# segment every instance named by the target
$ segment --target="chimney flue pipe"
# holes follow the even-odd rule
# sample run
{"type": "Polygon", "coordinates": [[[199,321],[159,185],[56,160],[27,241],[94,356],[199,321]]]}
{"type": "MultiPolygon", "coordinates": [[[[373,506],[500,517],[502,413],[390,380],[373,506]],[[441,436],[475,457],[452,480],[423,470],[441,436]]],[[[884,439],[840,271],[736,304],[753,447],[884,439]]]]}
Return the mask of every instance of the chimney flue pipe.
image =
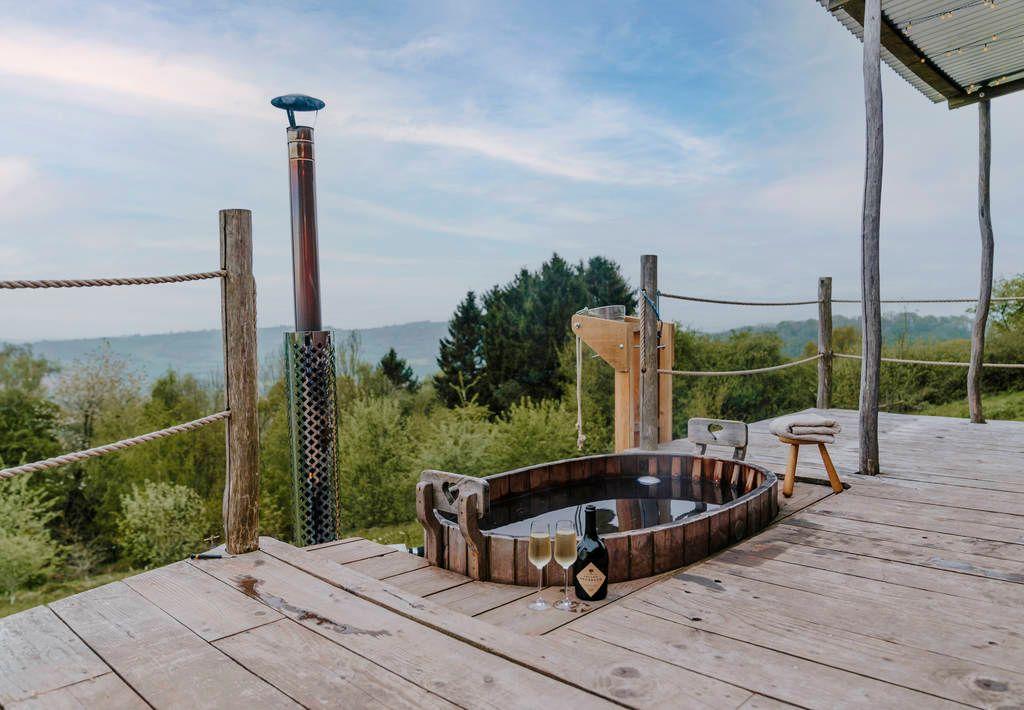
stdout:
{"type": "Polygon", "coordinates": [[[288,126],[287,132],[289,167],[294,298],[295,327],[297,331],[320,331],[322,326],[320,298],[317,218],[313,128],[306,126],[288,126]]]}
{"type": "Polygon", "coordinates": [[[295,321],[297,331],[284,334],[286,365],[285,377],[291,441],[295,542],[303,546],[336,540],[340,532],[340,512],[337,447],[336,357],[332,332],[322,330],[320,298],[313,136],[312,127],[296,125],[294,111],[317,111],[325,106],[323,101],[307,96],[294,94],[276,98],[270,103],[288,112],[289,125],[287,131],[289,166],[295,321]]]}

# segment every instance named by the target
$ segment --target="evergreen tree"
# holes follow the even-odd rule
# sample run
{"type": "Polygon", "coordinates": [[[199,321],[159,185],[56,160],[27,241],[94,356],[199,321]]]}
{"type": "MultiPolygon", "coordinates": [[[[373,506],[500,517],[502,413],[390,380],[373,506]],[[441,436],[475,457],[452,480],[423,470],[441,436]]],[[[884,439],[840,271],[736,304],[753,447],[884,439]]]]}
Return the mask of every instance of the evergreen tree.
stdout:
{"type": "Polygon", "coordinates": [[[388,379],[396,388],[414,391],[418,390],[418,382],[411,367],[406,361],[398,356],[393,346],[382,358],[378,365],[378,369],[382,375],[388,379]]]}
{"type": "Polygon", "coordinates": [[[589,259],[584,266],[582,262],[579,266],[587,292],[588,300],[587,306],[593,307],[611,305],[625,305],[627,313],[635,312],[637,303],[633,290],[622,275],[619,265],[613,261],[603,256],[596,256],[589,259]]]}
{"type": "Polygon", "coordinates": [[[470,291],[458,305],[448,324],[448,337],[441,340],[437,364],[440,369],[434,380],[437,393],[446,406],[455,407],[471,402],[480,395],[482,389],[483,361],[482,353],[483,317],[474,292],[470,291]]]}

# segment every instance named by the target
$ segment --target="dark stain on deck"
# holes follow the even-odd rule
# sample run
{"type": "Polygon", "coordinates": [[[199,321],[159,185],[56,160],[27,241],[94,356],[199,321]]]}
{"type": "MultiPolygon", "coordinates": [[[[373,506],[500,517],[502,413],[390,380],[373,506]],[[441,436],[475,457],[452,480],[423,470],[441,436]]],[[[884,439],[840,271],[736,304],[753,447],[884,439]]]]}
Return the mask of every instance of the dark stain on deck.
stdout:
{"type": "Polygon", "coordinates": [[[298,621],[312,621],[319,627],[326,627],[338,633],[346,635],[352,634],[367,635],[377,638],[391,635],[389,631],[381,629],[376,630],[364,629],[335,621],[309,610],[298,607],[287,602],[283,599],[274,595],[261,591],[257,588],[261,580],[247,575],[234,578],[236,587],[249,597],[256,599],[276,610],[294,617],[298,621]]]}

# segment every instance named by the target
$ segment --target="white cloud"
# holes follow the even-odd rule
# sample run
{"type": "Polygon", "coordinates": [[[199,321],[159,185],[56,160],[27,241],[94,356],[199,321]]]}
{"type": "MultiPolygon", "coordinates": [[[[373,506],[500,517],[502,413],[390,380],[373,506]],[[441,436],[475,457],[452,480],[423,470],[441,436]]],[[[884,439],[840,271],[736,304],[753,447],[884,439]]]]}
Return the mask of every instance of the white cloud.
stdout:
{"type": "Polygon", "coordinates": [[[254,84],[229,77],[228,70],[209,57],[190,57],[152,50],[146,50],[89,39],[77,39],[67,34],[7,23],[0,30],[0,70],[3,74],[29,80],[51,82],[86,91],[97,91],[118,96],[121,101],[149,100],[184,108],[231,114],[242,107],[262,104],[264,94],[254,84]]]}

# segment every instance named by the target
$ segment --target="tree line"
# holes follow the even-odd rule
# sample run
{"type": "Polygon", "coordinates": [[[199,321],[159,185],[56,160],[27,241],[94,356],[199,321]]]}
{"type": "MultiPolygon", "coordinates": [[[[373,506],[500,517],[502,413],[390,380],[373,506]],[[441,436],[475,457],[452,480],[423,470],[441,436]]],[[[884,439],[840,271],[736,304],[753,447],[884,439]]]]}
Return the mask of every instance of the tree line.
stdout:
{"type": "MultiPolygon", "coordinates": [[[[584,306],[620,304],[636,309],[635,293],[614,262],[598,256],[572,265],[556,254],[536,271],[525,270],[479,297],[471,292],[456,307],[438,352],[438,375],[419,382],[400,354],[391,349],[377,364],[363,361],[357,333],[340,343],[337,384],[343,530],[391,542],[416,543],[421,538],[414,517],[414,488],[420,472],[428,467],[479,476],[576,455],[574,342],[568,326],[572,314],[584,306]]],[[[0,482],[0,593],[14,599],[43,582],[85,583],[99,575],[163,564],[219,543],[224,472],[223,423],[150,443],[109,456],[0,482]]],[[[133,436],[220,411],[224,406],[221,382],[170,372],[145,387],[130,364],[105,348],[60,370],[24,346],[7,345],[0,349],[0,464],[14,465],[133,436]]],[[[813,364],[750,377],[675,378],[673,397],[675,436],[684,436],[688,417],[711,416],[753,421],[813,406],[816,382],[813,364]]],[[[290,450],[284,381],[281,373],[260,400],[261,534],[292,539],[290,450]]],[[[676,335],[677,360],[689,370],[754,369],[787,361],[782,339],[772,332],[738,331],[723,339],[680,327],[676,335]]],[[[930,405],[964,400],[966,373],[961,369],[885,365],[882,370],[882,407],[890,411],[918,412],[930,405]]],[[[612,449],[613,372],[588,352],[583,361],[584,454],[612,449]]],[[[993,308],[988,359],[1024,363],[1024,306],[1004,301],[993,308]]],[[[923,359],[966,360],[968,341],[914,343],[897,340],[886,345],[887,355],[923,359]]],[[[856,362],[838,361],[835,374],[835,407],[857,407],[858,370],[856,362]]],[[[985,392],[1024,390],[1020,371],[986,370],[985,392]]],[[[837,351],[858,352],[860,335],[851,327],[834,332],[837,351]]],[[[1024,295],[1023,275],[998,284],[998,295],[1024,295]]]]}

